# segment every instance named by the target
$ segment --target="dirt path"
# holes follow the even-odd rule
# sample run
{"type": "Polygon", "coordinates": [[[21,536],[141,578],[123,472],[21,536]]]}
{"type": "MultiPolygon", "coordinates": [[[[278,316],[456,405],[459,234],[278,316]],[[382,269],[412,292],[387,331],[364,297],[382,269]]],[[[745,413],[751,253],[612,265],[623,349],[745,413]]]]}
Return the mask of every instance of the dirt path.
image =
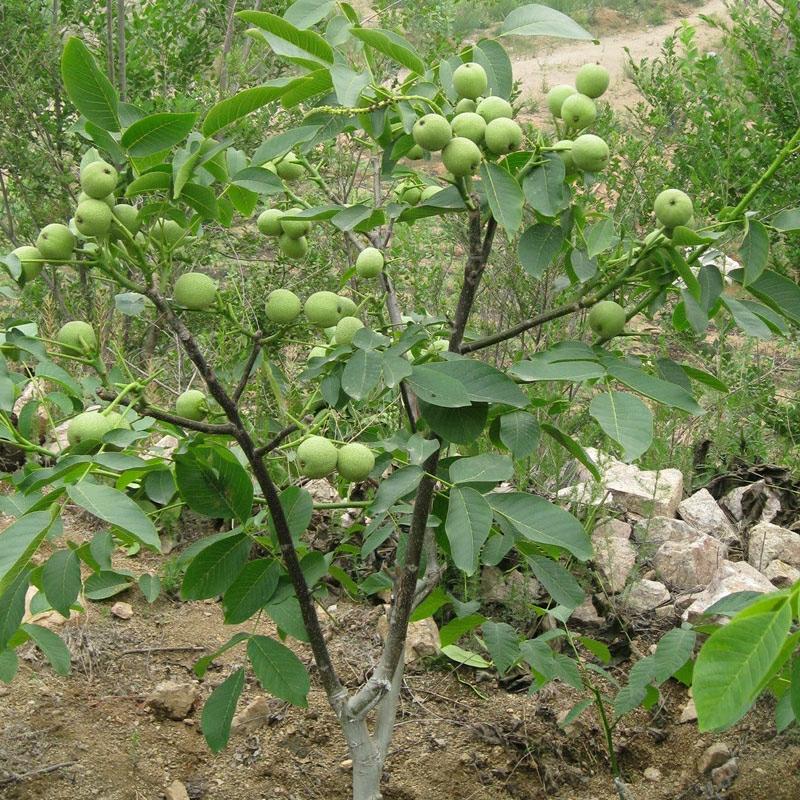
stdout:
{"type": "Polygon", "coordinates": [[[615,109],[623,109],[638,100],[638,92],[626,75],[627,49],[635,60],[658,55],[663,40],[678,28],[682,18],[697,27],[697,42],[699,47],[706,48],[719,40],[719,32],[706,24],[699,15],[727,17],[725,0],[712,0],[695,9],[692,13],[671,18],[667,23],[642,29],[624,28],[624,21],[617,24],[618,31],[600,35],[600,45],[589,42],[574,42],[567,40],[553,40],[537,56],[512,58],[515,77],[522,81],[524,98],[541,102],[548,88],[556,84],[573,82],[575,73],[582,64],[596,61],[601,63],[611,72],[611,86],[605,97],[615,109]]]}

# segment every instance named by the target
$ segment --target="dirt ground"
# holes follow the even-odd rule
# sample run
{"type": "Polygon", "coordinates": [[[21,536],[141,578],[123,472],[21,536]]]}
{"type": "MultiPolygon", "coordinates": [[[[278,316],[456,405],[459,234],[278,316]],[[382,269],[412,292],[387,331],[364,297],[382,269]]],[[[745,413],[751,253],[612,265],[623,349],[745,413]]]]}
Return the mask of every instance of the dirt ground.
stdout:
{"type": "MultiPolygon", "coordinates": [[[[348,797],[347,752],[322,691],[313,676],[308,711],[270,699],[261,727],[234,733],[226,750],[215,756],[208,749],[199,730],[201,700],[243,661],[241,649],[224,654],[197,685],[201,699],[184,722],[160,718],[149,708],[148,696],[159,681],[192,682],[194,660],[224,643],[237,628],[223,625],[220,609],[214,602],[182,603],[163,595],[151,606],[135,590],[100,603],[89,603],[87,613],[59,628],[73,653],[73,675],[59,678],[31,647],[21,649],[21,670],[11,688],[0,688],[0,797],[4,800],[145,800],[159,798],[174,779],[185,783],[192,800],[253,799],[317,800],[348,797]],[[120,599],[131,603],[135,614],[128,621],[110,615],[112,603],[120,599]]],[[[386,800],[536,800],[547,798],[602,800],[616,798],[596,717],[588,710],[567,733],[556,722],[579,698],[573,690],[555,684],[532,696],[522,682],[506,681],[503,689],[495,676],[436,662],[408,672],[384,787],[386,800]]],[[[722,736],[698,735],[694,724],[677,722],[687,699],[686,689],[671,681],[657,713],[637,711],[616,730],[620,761],[632,800],[674,800],[694,798],[741,800],[795,800],[800,794],[800,738],[795,731],[776,737],[770,702],[766,702],[734,730],[722,736]],[[728,792],[715,792],[697,772],[696,760],[709,744],[724,740],[738,756],[740,775],[728,792]],[[648,767],[660,771],[656,779],[643,775],[648,767]]],[[[381,609],[339,601],[333,614],[330,646],[341,675],[354,688],[377,657],[379,641],[373,631],[381,609]]],[[[158,570],[157,556],[142,556],[132,559],[118,558],[116,565],[138,572],[158,570]]],[[[264,694],[253,678],[249,680],[238,710],[264,694]]],[[[633,641],[640,652],[646,652],[653,634],[645,628],[633,641]]],[[[298,655],[310,664],[308,647],[291,642],[298,655]]],[[[260,622],[254,630],[275,635],[271,623],[260,622]]],[[[628,665],[622,663],[614,669],[621,678],[628,665]]]]}

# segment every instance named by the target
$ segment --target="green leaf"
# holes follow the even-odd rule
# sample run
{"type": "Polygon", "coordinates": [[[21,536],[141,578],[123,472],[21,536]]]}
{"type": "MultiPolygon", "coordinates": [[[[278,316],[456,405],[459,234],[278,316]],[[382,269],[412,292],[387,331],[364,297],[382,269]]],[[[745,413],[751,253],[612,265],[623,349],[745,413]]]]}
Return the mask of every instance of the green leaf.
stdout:
{"type": "Polygon", "coordinates": [[[559,226],[543,223],[538,223],[527,228],[520,238],[518,244],[518,255],[520,262],[527,273],[537,279],[541,277],[554,260],[562,248],[564,237],[563,229],[559,226]]]}
{"type": "Polygon", "coordinates": [[[149,573],[145,573],[139,576],[138,583],[139,587],[148,603],[151,604],[158,598],[161,590],[161,584],[158,576],[149,573]]]}
{"type": "Polygon", "coordinates": [[[689,393],[675,384],[655,377],[635,367],[630,366],[615,358],[608,358],[605,362],[608,373],[619,381],[635,391],[660,403],[686,411],[692,414],[699,415],[705,413],[689,393]]]}
{"type": "Polygon", "coordinates": [[[281,100],[282,106],[287,109],[294,108],[303,102],[328,91],[333,87],[331,72],[328,68],[320,68],[292,80],[287,86],[281,100]]]}
{"type": "Polygon", "coordinates": [[[589,226],[585,234],[585,239],[588,257],[592,258],[602,253],[611,247],[615,239],[615,232],[613,219],[605,218],[589,226]]]}
{"type": "Polygon", "coordinates": [[[415,465],[399,468],[386,479],[381,482],[372,505],[372,514],[378,515],[388,511],[396,502],[416,489],[424,473],[421,467],[415,465]]]}
{"type": "Polygon", "coordinates": [[[693,694],[697,710],[699,727],[702,732],[728,728],[740,720],[752,706],[761,690],[761,682],[770,672],[791,630],[792,618],[790,603],[784,602],[776,610],[740,618],[736,617],[712,634],[701,649],[695,664],[693,683],[693,694]]]}
{"type": "Polygon", "coordinates": [[[71,660],[70,653],[66,645],[60,637],[48,629],[34,624],[25,624],[21,627],[28,634],[50,663],[57,674],[62,675],[69,675],[71,667],[71,660]]]}
{"type": "Polygon", "coordinates": [[[148,156],[170,148],[184,140],[192,129],[198,116],[196,113],[171,113],[163,112],[150,115],[139,120],[126,129],[121,139],[121,143],[131,157],[136,158],[148,156]]]}
{"type": "Polygon", "coordinates": [[[551,8],[537,4],[529,4],[517,8],[508,15],[501,26],[500,35],[539,36],[546,36],[584,40],[594,40],[593,36],[570,18],[564,14],[551,8]]]}
{"type": "Polygon", "coordinates": [[[231,724],[239,698],[244,688],[245,672],[243,668],[239,668],[214,689],[207,699],[202,712],[201,727],[203,734],[210,749],[215,753],[220,752],[226,745],[229,739],[231,724]]]}
{"type": "Polygon", "coordinates": [[[534,416],[527,412],[521,411],[516,411],[499,417],[499,436],[501,443],[510,450],[514,459],[518,460],[528,457],[537,448],[540,437],[540,427],[534,416]]]}
{"type": "Polygon", "coordinates": [[[0,595],[0,650],[4,649],[17,631],[24,616],[25,610],[25,600],[30,580],[30,571],[24,571],[17,575],[14,580],[10,581],[0,595]]]}
{"type": "Polygon", "coordinates": [[[590,458],[582,446],[574,439],[556,427],[548,423],[542,423],[540,427],[542,431],[546,433],[563,447],[584,466],[585,466],[597,481],[602,480],[596,464],[590,458]]]}
{"type": "Polygon", "coordinates": [[[53,521],[50,511],[30,512],[14,522],[3,530],[0,534],[0,596],[23,571],[47,534],[53,521]]]}
{"type": "Polygon", "coordinates": [[[0,650],[0,681],[9,685],[18,671],[19,663],[15,651],[6,649],[8,650],[0,650]]]}
{"type": "Polygon", "coordinates": [[[392,32],[376,28],[351,27],[350,32],[354,37],[415,73],[422,75],[426,72],[426,67],[424,62],[408,42],[392,32]]]}
{"type": "Polygon", "coordinates": [[[44,565],[42,572],[42,587],[50,605],[64,617],[69,619],[70,613],[70,607],[77,598],[81,587],[81,577],[79,560],[75,552],[69,548],[55,551],[44,565]]]}
{"type": "Polygon", "coordinates": [[[93,483],[88,480],[83,480],[67,487],[67,493],[71,500],[94,516],[119,528],[133,536],[142,544],[158,552],[162,550],[157,530],[150,519],[133,500],[124,493],[106,485],[93,483]]]}
{"type": "Polygon", "coordinates": [[[541,544],[552,545],[565,549],[583,562],[592,557],[592,547],[589,538],[578,520],[566,511],[535,495],[519,492],[490,493],[486,497],[496,514],[511,525],[514,530],[530,541],[541,544]]]}
{"type": "Polygon", "coordinates": [[[462,382],[437,370],[433,365],[414,365],[411,376],[405,382],[419,399],[431,405],[446,408],[458,408],[470,406],[470,399],[462,382]]]}
{"type": "Polygon", "coordinates": [[[267,162],[284,156],[297,145],[311,140],[320,129],[320,125],[304,125],[289,130],[265,140],[257,149],[251,161],[251,166],[259,166],[267,162]]]}
{"type": "Polygon", "coordinates": [[[341,382],[342,390],[349,396],[356,400],[361,400],[368,396],[377,385],[380,380],[382,369],[382,356],[378,351],[357,349],[348,360],[343,370],[341,382]]]}
{"type": "Polygon", "coordinates": [[[467,633],[473,630],[485,622],[485,618],[479,614],[472,614],[467,616],[454,618],[440,629],[440,644],[442,648],[455,643],[463,636],[467,633]]]}
{"type": "Polygon", "coordinates": [[[303,29],[308,28],[319,22],[327,16],[336,4],[334,0],[297,0],[288,7],[283,16],[288,21],[297,27],[303,29]]]}
{"type": "Polygon", "coordinates": [[[569,197],[567,189],[564,183],[565,171],[565,166],[563,161],[557,154],[547,153],[543,164],[535,168],[523,178],[523,189],[525,197],[528,203],[534,210],[547,217],[554,217],[569,204],[569,197]]]}
{"type": "Polygon", "coordinates": [[[242,118],[270,102],[279,99],[285,90],[285,85],[275,86],[266,85],[243,90],[234,95],[219,102],[211,108],[204,119],[202,131],[205,136],[209,137],[233,122],[242,118]]]}
{"type": "MultiPolygon", "coordinates": [[[[310,493],[306,490],[296,486],[289,486],[280,493],[280,501],[293,542],[298,543],[301,535],[306,531],[311,521],[313,513],[313,499],[310,493]]],[[[271,532],[275,535],[274,522],[270,516],[269,523],[271,532]]]]}
{"type": "Polygon", "coordinates": [[[451,409],[427,404],[420,400],[420,407],[423,417],[434,431],[449,442],[460,444],[472,443],[478,438],[486,424],[488,413],[488,407],[482,403],[474,403],[468,407],[460,408],[455,414],[451,409]]]}
{"type": "Polygon", "coordinates": [[[525,556],[535,576],[544,587],[553,600],[558,604],[570,609],[576,609],[585,600],[585,593],[570,572],[554,560],[540,555],[531,554],[525,556]]]}
{"type": "Polygon", "coordinates": [[[495,483],[506,480],[511,480],[514,470],[512,460],[506,456],[486,453],[478,456],[460,458],[451,464],[449,471],[450,480],[454,483],[471,483],[488,482],[495,483]]]}
{"type": "Polygon", "coordinates": [[[757,338],[766,339],[771,338],[772,334],[771,330],[763,320],[742,303],[731,297],[724,296],[720,299],[730,313],[739,328],[747,335],[757,338]]]}
{"type": "Polygon", "coordinates": [[[346,107],[352,107],[357,105],[362,92],[371,82],[371,73],[367,70],[357,72],[343,64],[335,64],[330,70],[330,75],[339,104],[346,107]]]}
{"type": "Polygon", "coordinates": [[[87,599],[95,601],[106,599],[122,592],[131,587],[133,583],[132,575],[120,573],[109,569],[104,569],[89,576],[84,583],[84,594],[87,599]]]}
{"type": "MultiPolygon", "coordinates": [[[[748,291],[760,300],[790,320],[796,325],[800,325],[800,287],[789,279],[770,270],[765,270],[759,278],[748,285],[748,291]]],[[[729,275],[735,282],[742,283],[744,279],[744,269],[733,270],[729,275]]]]}
{"type": "Polygon", "coordinates": [[[676,628],[669,631],[660,639],[653,657],[655,681],[660,684],[675,674],[692,656],[697,635],[695,631],[688,629],[676,628]]]}
{"type": "Polygon", "coordinates": [[[800,208],[794,208],[792,209],[785,209],[775,215],[771,223],[774,228],[783,232],[792,232],[800,230],[800,208]]]}
{"type": "Polygon", "coordinates": [[[61,75],[69,98],[82,115],[105,131],[119,131],[118,98],[116,91],[104,73],[98,67],[93,57],[81,40],[76,37],[70,37],[65,44],[61,60],[61,75]]]}
{"type": "Polygon", "coordinates": [[[142,194],[169,190],[171,182],[171,178],[170,173],[156,170],[146,173],[135,179],[128,185],[125,192],[125,197],[130,198],[142,194]]]}
{"type": "Polygon", "coordinates": [[[83,393],[82,387],[73,377],[62,368],[52,362],[44,360],[38,363],[36,367],[35,373],[37,377],[44,378],[59,384],[63,388],[74,397],[81,397],[83,393]]]}
{"type": "Polygon", "coordinates": [[[294,705],[302,707],[307,707],[307,696],[310,686],[307,670],[298,657],[287,647],[271,638],[264,636],[252,636],[247,645],[248,656],[259,682],[267,692],[294,705]]]}
{"type": "Polygon", "coordinates": [[[238,576],[247,561],[252,544],[250,538],[243,534],[238,535],[219,540],[203,550],[191,561],[184,576],[181,592],[182,599],[205,599],[224,594],[238,576]]]}
{"type": "Polygon", "coordinates": [[[248,23],[263,29],[265,38],[276,54],[290,58],[309,59],[319,63],[332,64],[334,60],[334,52],[325,39],[315,32],[298,28],[288,21],[271,13],[258,11],[239,11],[236,16],[248,23]]]}
{"type": "Polygon", "coordinates": [[[578,641],[604,664],[609,664],[612,658],[611,652],[606,644],[600,641],[584,636],[579,636],[578,641]]]}
{"type": "Polygon", "coordinates": [[[488,92],[493,95],[508,98],[513,88],[513,73],[510,60],[503,46],[494,39],[482,39],[472,48],[472,58],[484,67],[489,81],[488,86],[488,92]]]}
{"type": "Polygon", "coordinates": [[[258,559],[247,563],[244,568],[224,594],[223,599],[224,620],[226,624],[239,624],[245,622],[255,613],[266,605],[277,588],[280,575],[280,564],[272,559],[258,559]]]}
{"type": "Polygon", "coordinates": [[[174,456],[176,482],[181,498],[197,513],[213,518],[246,520],[250,515],[253,499],[253,486],[251,478],[234,454],[226,448],[215,445],[193,446],[187,453],[174,456]]]}
{"type": "Polygon", "coordinates": [[[795,719],[800,723],[800,656],[795,656],[792,664],[791,671],[790,700],[791,706],[795,719]]]}
{"type": "Polygon", "coordinates": [[[454,487],[449,494],[448,510],[445,525],[445,532],[449,541],[452,560],[456,567],[470,577],[477,571],[480,552],[490,532],[492,521],[492,511],[487,502],[479,492],[469,487],[454,487]]]}
{"type": "Polygon", "coordinates": [[[496,368],[484,362],[469,357],[451,357],[446,361],[425,365],[426,369],[432,370],[458,380],[466,390],[469,400],[474,403],[496,403],[524,409],[529,401],[524,392],[515,384],[513,380],[496,368]]]}
{"type": "Polygon", "coordinates": [[[231,636],[227,642],[213,652],[199,659],[195,664],[193,670],[197,677],[203,677],[214,660],[238,644],[249,639],[251,634],[244,631],[239,631],[231,636]]]}
{"type": "Polygon", "coordinates": [[[622,446],[624,461],[630,462],[638,458],[650,447],[653,437],[653,416],[651,411],[642,401],[630,394],[616,391],[612,391],[593,397],[589,407],[589,412],[597,421],[604,433],[622,446]]]}
{"type": "Polygon", "coordinates": [[[269,170],[261,167],[255,167],[251,166],[243,169],[236,173],[231,179],[231,183],[235,186],[256,194],[260,194],[270,196],[280,194],[285,190],[282,182],[278,176],[269,170]]]}
{"type": "Polygon", "coordinates": [[[487,669],[491,667],[491,663],[478,654],[461,648],[454,644],[450,644],[442,647],[442,653],[448,658],[461,665],[473,668],[482,669],[487,669]]]}
{"type": "Polygon", "coordinates": [[[513,237],[522,224],[522,213],[524,202],[523,192],[516,180],[502,167],[492,162],[482,161],[479,171],[487,200],[493,216],[498,223],[505,231],[509,239],[513,237]]]}
{"type": "Polygon", "coordinates": [[[740,255],[744,268],[743,285],[747,287],[761,276],[767,266],[769,253],[769,235],[765,226],[757,220],[751,219],[748,223],[748,229],[740,249],[740,255]]]}
{"type": "Polygon", "coordinates": [[[488,620],[482,626],[483,637],[487,648],[491,656],[494,665],[500,674],[504,674],[509,668],[513,666],[520,657],[519,638],[515,630],[506,623],[497,623],[488,620]]]}
{"type": "Polygon", "coordinates": [[[548,381],[564,381],[581,382],[585,380],[600,378],[606,374],[604,367],[595,361],[570,360],[566,361],[553,361],[548,353],[539,353],[533,355],[530,359],[518,361],[509,368],[511,374],[523,381],[529,382],[548,381]]]}
{"type": "Polygon", "coordinates": [[[217,218],[218,214],[218,209],[216,196],[213,190],[208,187],[193,183],[189,183],[184,186],[181,197],[197,212],[201,219],[206,220],[213,220],[217,218]]]}

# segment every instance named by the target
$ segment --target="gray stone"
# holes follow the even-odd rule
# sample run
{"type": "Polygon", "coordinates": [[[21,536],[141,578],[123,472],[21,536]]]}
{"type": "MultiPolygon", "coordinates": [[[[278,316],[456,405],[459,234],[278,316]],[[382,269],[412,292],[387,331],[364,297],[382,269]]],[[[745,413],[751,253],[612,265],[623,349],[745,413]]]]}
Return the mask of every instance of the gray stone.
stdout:
{"type": "Polygon", "coordinates": [[[165,791],[165,796],[166,800],[190,800],[188,792],[185,786],[182,782],[175,780],[169,785],[165,791]]]}
{"type": "Polygon", "coordinates": [[[712,782],[717,788],[724,789],[728,788],[738,776],[739,772],[738,760],[735,758],[731,758],[721,766],[712,770],[711,775],[712,782]]]}
{"type": "Polygon", "coordinates": [[[650,612],[670,602],[671,596],[664,584],[657,581],[642,579],[632,584],[627,592],[623,595],[622,600],[624,606],[630,613],[641,614],[650,612]]]}
{"type": "Polygon", "coordinates": [[[261,727],[266,725],[270,716],[270,710],[269,703],[266,697],[260,696],[246,706],[242,711],[234,716],[232,721],[231,730],[246,733],[251,733],[261,727]]]}
{"type": "Polygon", "coordinates": [[[683,617],[693,622],[709,608],[723,598],[731,594],[742,591],[752,591],[764,593],[774,591],[774,587],[766,577],[748,563],[744,562],[731,562],[726,560],[721,563],[719,568],[712,577],[706,589],[695,596],[693,601],[684,612],[683,617]]]}
{"type": "Polygon", "coordinates": [[[738,540],[737,531],[707,489],[702,489],[681,501],[678,507],[678,515],[686,522],[701,532],[712,536],[728,544],[732,544],[738,540]]]}
{"type": "Polygon", "coordinates": [[[679,723],[685,723],[697,721],[697,713],[695,703],[695,701],[690,697],[682,710],[679,719],[679,723]]]}
{"type": "Polygon", "coordinates": [[[748,554],[748,563],[762,571],[771,561],[778,559],[794,567],[800,567],[800,534],[768,522],[760,522],[750,530],[748,554]]]}
{"type": "Polygon", "coordinates": [[[659,769],[653,767],[649,767],[644,770],[643,775],[645,779],[650,782],[657,783],[662,780],[662,774],[659,769]]]}
{"type": "Polygon", "coordinates": [[[737,522],[742,522],[745,516],[743,506],[744,495],[748,493],[756,493],[765,495],[766,499],[757,522],[771,522],[780,510],[782,506],[779,494],[762,479],[753,483],[737,487],[729,492],[720,499],[719,504],[730,513],[737,522]]]}
{"type": "Polygon", "coordinates": [[[156,685],[149,699],[150,707],[156,712],[175,720],[182,720],[190,714],[195,703],[200,696],[196,685],[189,683],[181,683],[171,680],[167,680],[156,685]]]}
{"type": "Polygon", "coordinates": [[[124,620],[128,620],[132,618],[133,614],[133,607],[128,603],[120,601],[112,605],[110,613],[117,618],[124,620]]]}
{"type": "Polygon", "coordinates": [[[642,520],[636,523],[633,530],[633,537],[640,546],[643,557],[651,557],[666,541],[691,542],[697,540],[702,534],[686,522],[678,519],[661,516],[656,516],[649,519],[642,520]]]}
{"type": "Polygon", "coordinates": [[[628,539],[631,537],[632,529],[631,525],[621,520],[612,517],[602,521],[596,525],[592,533],[592,538],[603,539],[611,537],[623,539],[628,539]]]}
{"type": "Polygon", "coordinates": [[[635,566],[637,553],[634,547],[628,539],[612,535],[602,536],[594,535],[593,540],[595,553],[594,558],[595,563],[607,584],[606,588],[609,593],[615,594],[623,590],[635,566]]]}
{"type": "Polygon", "coordinates": [[[605,619],[598,614],[590,595],[581,605],[574,609],[570,617],[571,621],[576,621],[585,625],[600,627],[605,623],[605,619]]]}
{"type": "Polygon", "coordinates": [[[485,601],[507,605],[516,602],[528,602],[541,596],[541,586],[535,578],[516,569],[511,570],[505,573],[497,567],[487,566],[481,570],[481,594],[485,601]]]}
{"type": "Polygon", "coordinates": [[[665,583],[680,590],[690,590],[694,588],[707,586],[721,563],[727,555],[727,546],[719,540],[707,535],[702,535],[693,542],[677,541],[667,541],[656,552],[653,563],[659,578],[665,583]]]}
{"type": "Polygon", "coordinates": [[[780,560],[777,559],[770,562],[762,572],[765,577],[777,588],[786,588],[795,584],[800,578],[800,570],[780,560]]]}
{"type": "Polygon", "coordinates": [[[698,762],[698,771],[702,774],[708,773],[712,770],[725,764],[731,757],[731,752],[729,746],[723,742],[716,742],[708,747],[701,756],[698,762]]]}

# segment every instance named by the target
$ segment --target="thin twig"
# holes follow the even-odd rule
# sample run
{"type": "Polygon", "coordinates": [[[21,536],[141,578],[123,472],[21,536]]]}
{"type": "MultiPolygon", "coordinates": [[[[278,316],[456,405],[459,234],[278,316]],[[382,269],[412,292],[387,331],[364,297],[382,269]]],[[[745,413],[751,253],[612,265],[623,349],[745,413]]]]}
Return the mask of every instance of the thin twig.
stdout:
{"type": "Polygon", "coordinates": [[[8,785],[24,781],[37,776],[54,772],[58,770],[68,768],[78,763],[75,761],[63,762],[42,767],[21,774],[13,773],[7,777],[0,779],[0,786],[8,785]]]}
{"type": "Polygon", "coordinates": [[[137,648],[125,650],[119,653],[120,656],[131,654],[147,654],[155,652],[195,652],[204,651],[208,648],[200,646],[157,646],[151,647],[137,648]]]}

